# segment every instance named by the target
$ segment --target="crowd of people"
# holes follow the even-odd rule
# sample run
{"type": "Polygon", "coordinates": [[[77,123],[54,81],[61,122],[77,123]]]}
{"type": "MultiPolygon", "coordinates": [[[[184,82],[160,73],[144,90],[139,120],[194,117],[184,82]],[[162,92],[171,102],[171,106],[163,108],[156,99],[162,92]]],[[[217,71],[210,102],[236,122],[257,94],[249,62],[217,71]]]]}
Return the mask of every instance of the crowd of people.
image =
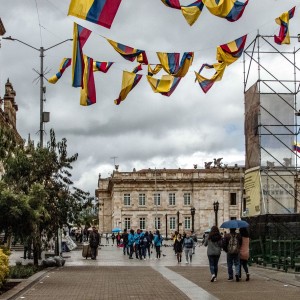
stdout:
{"type": "Polygon", "coordinates": [[[236,282],[240,281],[242,273],[242,268],[244,269],[246,276],[246,281],[250,281],[250,276],[248,268],[249,250],[249,234],[247,228],[240,228],[239,233],[237,233],[235,228],[231,228],[229,233],[222,237],[222,236],[217,226],[213,226],[211,230],[205,239],[204,246],[207,246],[207,252],[209,263],[210,270],[211,274],[211,282],[217,281],[218,271],[218,264],[222,249],[226,252],[227,260],[228,281],[233,281],[235,275],[236,282]]]}
{"type": "MultiPolygon", "coordinates": [[[[226,252],[227,260],[228,281],[240,281],[242,274],[242,268],[246,276],[246,281],[250,281],[250,276],[248,267],[249,251],[249,234],[247,228],[240,228],[238,233],[234,227],[226,235],[221,234],[217,226],[213,226],[208,234],[203,237],[203,245],[207,247],[207,253],[211,277],[210,282],[216,282],[218,275],[218,265],[222,250],[226,252]]],[[[123,254],[128,256],[129,259],[135,259],[143,260],[150,259],[155,248],[155,259],[161,259],[161,248],[163,244],[163,238],[158,229],[154,233],[138,229],[135,231],[131,228],[128,233],[126,228],[122,233],[112,234],[111,237],[114,245],[116,239],[116,245],[123,248],[123,254]]],[[[183,253],[186,264],[191,264],[196,245],[198,243],[196,235],[192,232],[181,233],[175,232],[171,237],[173,249],[178,263],[181,264],[183,253]]],[[[91,249],[92,259],[96,259],[98,246],[101,244],[101,237],[96,228],[97,227],[93,227],[93,231],[89,235],[89,242],[91,249]]],[[[106,233],[106,243],[109,243],[109,237],[106,233]]]]}

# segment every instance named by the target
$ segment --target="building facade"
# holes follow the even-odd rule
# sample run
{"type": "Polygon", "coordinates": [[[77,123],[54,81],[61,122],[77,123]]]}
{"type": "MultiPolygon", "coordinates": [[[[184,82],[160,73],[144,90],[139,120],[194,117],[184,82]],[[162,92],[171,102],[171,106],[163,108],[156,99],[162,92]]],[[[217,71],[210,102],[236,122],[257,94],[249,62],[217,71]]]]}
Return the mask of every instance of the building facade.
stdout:
{"type": "Polygon", "coordinates": [[[116,169],[109,178],[102,178],[99,174],[98,187],[95,192],[99,202],[99,232],[110,232],[114,227],[150,230],[159,229],[163,235],[169,235],[176,230],[183,231],[189,231],[193,229],[197,234],[201,234],[217,222],[219,227],[224,220],[239,218],[243,209],[243,179],[244,169],[236,165],[232,167],[218,165],[213,167],[208,166],[204,169],[151,169],[147,169],[129,172],[121,172],[116,169]],[[216,212],[216,203],[218,203],[218,209],[216,212]]]}

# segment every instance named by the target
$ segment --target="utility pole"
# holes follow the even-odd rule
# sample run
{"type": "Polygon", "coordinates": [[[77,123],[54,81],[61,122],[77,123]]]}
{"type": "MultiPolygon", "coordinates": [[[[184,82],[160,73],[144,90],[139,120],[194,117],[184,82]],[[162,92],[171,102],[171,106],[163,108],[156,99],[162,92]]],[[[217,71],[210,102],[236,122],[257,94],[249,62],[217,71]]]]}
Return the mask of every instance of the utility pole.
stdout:
{"type": "Polygon", "coordinates": [[[44,47],[37,48],[29,44],[18,39],[13,38],[11,36],[7,37],[3,37],[3,39],[12,41],[16,41],[25,45],[39,52],[40,54],[40,70],[39,74],[40,82],[40,125],[39,129],[40,141],[40,146],[42,149],[43,145],[43,133],[44,135],[43,123],[48,122],[49,120],[49,116],[48,114],[44,114],[43,107],[44,101],[44,97],[43,97],[46,90],[44,86],[44,65],[43,61],[44,57],[44,52],[68,41],[72,41],[72,39],[68,39],[54,45],[45,49],[44,47]]]}

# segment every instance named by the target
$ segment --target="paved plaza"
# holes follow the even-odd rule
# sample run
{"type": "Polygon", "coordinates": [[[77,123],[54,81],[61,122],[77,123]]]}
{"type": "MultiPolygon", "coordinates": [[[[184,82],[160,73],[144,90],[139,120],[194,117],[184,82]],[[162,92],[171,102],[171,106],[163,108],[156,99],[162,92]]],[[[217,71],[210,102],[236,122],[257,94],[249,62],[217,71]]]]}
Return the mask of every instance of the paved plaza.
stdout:
{"type": "MultiPolygon", "coordinates": [[[[81,256],[81,250],[75,250],[63,254],[66,258],[66,263],[64,267],[47,269],[20,283],[12,290],[0,296],[1,300],[7,299],[46,300],[50,299],[63,300],[124,299],[199,299],[203,300],[226,299],[267,299],[278,300],[298,299],[300,294],[300,279],[293,273],[288,273],[251,266],[250,271],[251,277],[249,282],[245,282],[245,275],[240,282],[227,282],[226,255],[222,253],[220,261],[220,268],[217,282],[210,282],[210,276],[205,246],[197,247],[191,264],[185,264],[185,258],[182,263],[178,264],[171,247],[162,247],[162,258],[156,261],[154,248],[151,259],[141,260],[134,259],[129,260],[127,255],[123,255],[122,249],[111,245],[102,246],[96,261],[90,259],[86,259],[81,256]]],[[[14,265],[16,261],[29,262],[21,259],[22,253],[15,251],[10,258],[10,264],[14,265]]]]}

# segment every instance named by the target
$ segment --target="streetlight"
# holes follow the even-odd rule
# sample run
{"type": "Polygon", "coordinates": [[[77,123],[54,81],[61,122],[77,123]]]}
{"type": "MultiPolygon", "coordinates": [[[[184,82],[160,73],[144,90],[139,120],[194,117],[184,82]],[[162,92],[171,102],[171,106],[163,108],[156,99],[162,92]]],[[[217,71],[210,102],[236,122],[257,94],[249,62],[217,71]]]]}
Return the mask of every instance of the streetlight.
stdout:
{"type": "Polygon", "coordinates": [[[46,90],[44,86],[44,67],[43,62],[44,56],[44,52],[57,46],[68,41],[72,41],[72,39],[68,39],[54,45],[50,47],[46,48],[43,47],[37,48],[22,41],[18,39],[13,38],[11,36],[7,37],[3,37],[3,39],[20,42],[21,43],[39,52],[40,54],[40,73],[38,73],[40,78],[40,130],[39,128],[40,136],[40,146],[42,149],[43,145],[43,123],[49,121],[49,114],[47,113],[44,114],[43,109],[43,104],[44,98],[43,100],[43,95],[46,91],[46,90]]]}
{"type": "Polygon", "coordinates": [[[213,202],[213,207],[215,214],[215,226],[218,226],[218,216],[219,202],[217,201],[215,202],[213,202]]]}
{"type": "Polygon", "coordinates": [[[179,234],[179,216],[180,212],[178,210],[177,212],[177,231],[179,234]]]}
{"type": "Polygon", "coordinates": [[[192,223],[192,231],[194,234],[194,223],[195,209],[193,206],[191,209],[192,223]]]}
{"type": "Polygon", "coordinates": [[[168,215],[166,213],[165,216],[165,224],[166,228],[165,226],[166,236],[166,240],[168,240],[168,223],[167,219],[168,215]]]}

